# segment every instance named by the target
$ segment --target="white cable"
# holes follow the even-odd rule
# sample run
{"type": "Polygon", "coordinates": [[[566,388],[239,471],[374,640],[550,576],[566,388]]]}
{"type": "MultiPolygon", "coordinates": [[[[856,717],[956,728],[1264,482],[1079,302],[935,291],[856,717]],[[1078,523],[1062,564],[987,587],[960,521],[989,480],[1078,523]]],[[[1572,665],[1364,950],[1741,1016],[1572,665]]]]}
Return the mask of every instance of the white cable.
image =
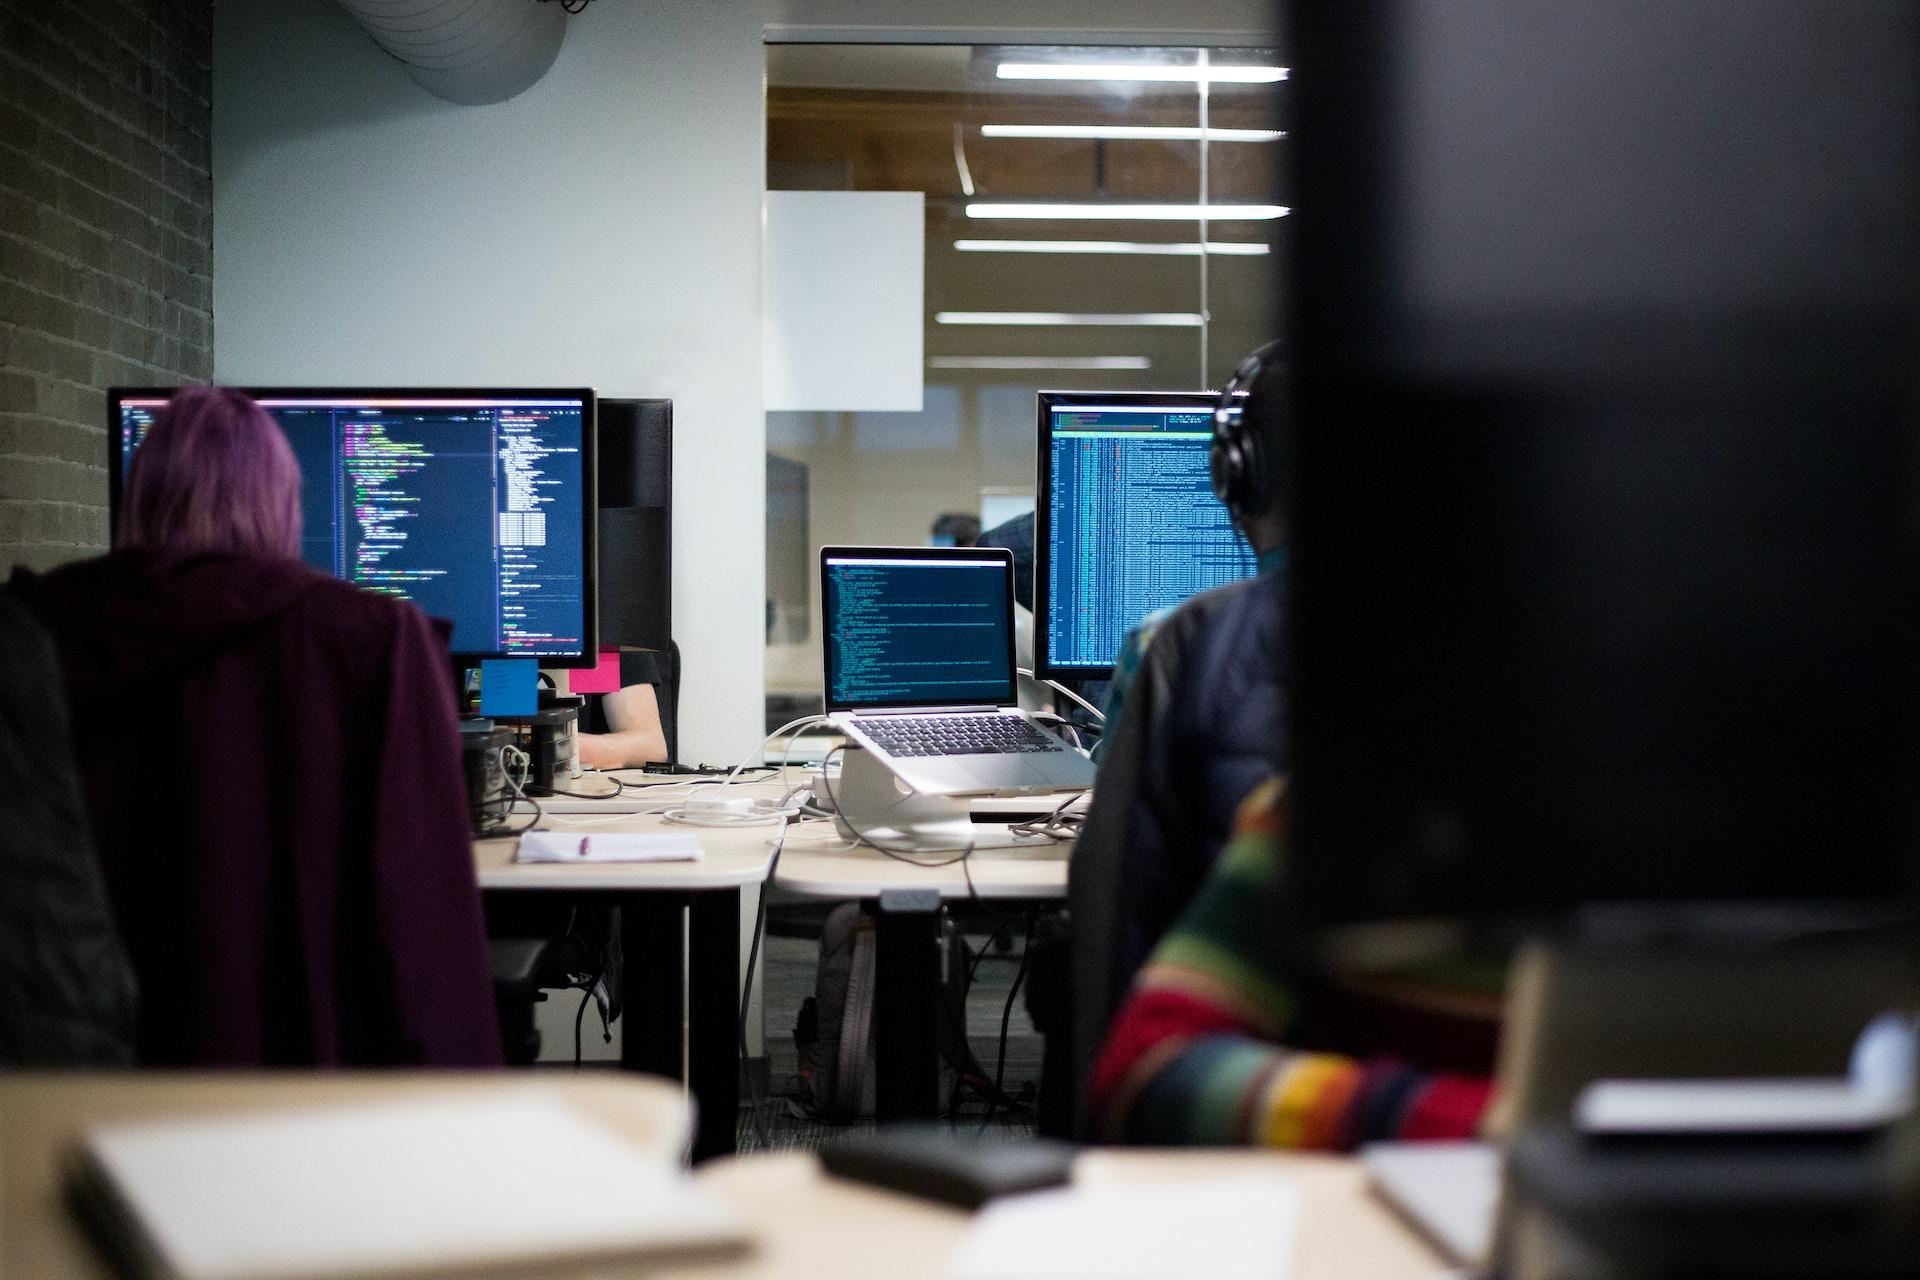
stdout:
{"type": "Polygon", "coordinates": [[[1009,824],[1008,830],[1011,835],[1041,837],[1055,841],[1064,841],[1078,838],[1086,817],[1086,810],[1070,811],[1075,804],[1084,800],[1090,801],[1091,792],[1082,792],[1070,796],[1043,818],[1024,822],[1009,824]]]}
{"type": "Polygon", "coordinates": [[[754,801],[755,809],[745,813],[690,813],[683,809],[665,810],[661,815],[668,823],[713,828],[729,828],[761,826],[777,823],[784,824],[791,819],[800,816],[800,808],[775,801],[754,801]],[[761,808],[762,804],[774,807],[761,808]]]}
{"type": "Polygon", "coordinates": [[[1038,677],[1033,671],[1022,668],[1017,670],[1017,674],[1048,686],[1057,692],[1069,698],[1095,717],[1097,722],[1105,724],[1105,716],[1101,710],[1072,690],[1053,680],[1038,677]]]}
{"type": "MultiPolygon", "coordinates": [[[[779,802],[755,800],[756,810],[745,814],[691,814],[686,811],[686,803],[709,793],[735,785],[738,778],[768,746],[781,737],[816,723],[826,723],[827,716],[811,715],[786,723],[769,736],[720,780],[687,781],[678,793],[655,798],[663,803],[638,809],[594,816],[566,815],[568,828],[598,823],[622,821],[638,815],[654,815],[674,824],[719,828],[762,826],[802,816],[800,808],[789,803],[791,792],[779,802]]],[[[781,756],[780,777],[783,787],[790,760],[792,741],[790,736],[781,756]]],[[[530,804],[535,803],[530,797],[521,796],[530,804]]]]}
{"type": "MultiPolygon", "coordinates": [[[[718,783],[693,784],[724,788],[732,786],[740,773],[753,766],[756,758],[760,757],[765,750],[782,736],[792,732],[797,736],[798,730],[814,723],[826,723],[827,717],[823,715],[809,715],[789,722],[770,734],[718,783]]],[[[790,756],[791,744],[789,740],[782,767],[781,782],[785,785],[785,758],[790,756]]]]}
{"type": "MultiPolygon", "coordinates": [[[[517,834],[537,828],[543,820],[544,812],[538,801],[526,792],[525,787],[531,772],[531,756],[526,752],[510,744],[498,748],[497,757],[504,779],[517,799],[531,806],[533,813],[532,819],[526,827],[501,834],[517,834]],[[508,760],[517,756],[520,775],[516,780],[508,760]]],[[[507,803],[507,813],[502,816],[503,823],[513,808],[513,800],[507,803]]]]}

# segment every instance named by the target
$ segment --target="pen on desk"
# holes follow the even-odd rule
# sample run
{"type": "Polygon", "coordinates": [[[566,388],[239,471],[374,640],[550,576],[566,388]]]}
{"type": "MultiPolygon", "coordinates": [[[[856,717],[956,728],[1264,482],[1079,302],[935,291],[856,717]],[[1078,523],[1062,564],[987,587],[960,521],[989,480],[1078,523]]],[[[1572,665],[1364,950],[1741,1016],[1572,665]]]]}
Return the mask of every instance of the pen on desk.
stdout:
{"type": "Polygon", "coordinates": [[[588,854],[589,837],[583,836],[580,842],[578,852],[578,856],[585,858],[588,854]]]}

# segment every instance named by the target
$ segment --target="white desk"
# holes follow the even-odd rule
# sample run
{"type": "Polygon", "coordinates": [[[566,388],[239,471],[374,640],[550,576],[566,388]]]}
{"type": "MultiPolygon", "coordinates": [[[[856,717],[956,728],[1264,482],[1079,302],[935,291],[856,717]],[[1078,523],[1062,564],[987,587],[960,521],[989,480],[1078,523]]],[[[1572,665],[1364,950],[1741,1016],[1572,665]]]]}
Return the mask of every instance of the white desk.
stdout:
{"type": "MultiPolygon", "coordinates": [[[[790,830],[774,879],[780,889],[808,897],[839,900],[876,899],[884,892],[902,889],[932,889],[945,898],[967,899],[976,892],[981,899],[1056,900],[1065,898],[1071,841],[1036,847],[979,849],[970,856],[964,869],[960,863],[943,861],[951,855],[930,855],[920,860],[934,865],[912,865],[867,847],[848,845],[828,823],[809,824],[790,830]]],[[[1005,836],[1005,824],[975,823],[983,843],[1005,836]]]]}
{"type": "MultiPolygon", "coordinates": [[[[0,1075],[0,1274],[44,1280],[111,1280],[113,1273],[90,1245],[61,1197],[61,1165],[78,1134],[90,1125],[163,1117],[429,1096],[460,1090],[524,1087],[552,1089],[612,1130],[650,1147],[678,1145],[688,1125],[685,1103],[669,1085],[602,1075],[524,1083],[495,1073],[330,1073],[210,1074],[131,1073],[0,1075]]],[[[790,1153],[718,1160],[701,1167],[695,1180],[739,1211],[755,1238],[747,1258],[596,1271],[608,1280],[808,1280],[833,1275],[938,1280],[971,1220],[960,1210],[826,1177],[812,1156],[790,1153]]],[[[1090,1152],[1076,1164],[1075,1181],[1091,1185],[1123,1182],[1144,1185],[1259,1171],[1297,1178],[1305,1196],[1295,1280],[1430,1280],[1444,1270],[1440,1258],[1369,1194],[1358,1162],[1340,1157],[1242,1152],[1113,1152],[1090,1152]]]]}
{"type": "MultiPolygon", "coordinates": [[[[824,1176],[813,1156],[794,1153],[718,1160],[700,1169],[696,1180],[732,1203],[755,1231],[755,1252],[749,1259],[667,1272],[673,1280],[696,1277],[807,1280],[822,1276],[936,1278],[943,1275],[971,1219],[960,1210],[824,1176]]],[[[1366,1190],[1365,1174],[1354,1159],[1333,1156],[1250,1152],[1096,1151],[1079,1158],[1074,1181],[1088,1185],[1154,1185],[1256,1172],[1276,1172],[1297,1180],[1304,1196],[1294,1280],[1436,1280],[1446,1269],[1444,1261],[1366,1190]]]]}
{"type": "MultiPolygon", "coordinates": [[[[700,839],[706,856],[692,862],[559,864],[513,862],[517,837],[476,840],[474,850],[478,881],[483,891],[550,891],[691,892],[738,889],[765,881],[771,861],[774,826],[725,829],[671,825],[656,814],[593,815],[594,814],[546,814],[541,826],[553,830],[600,834],[659,832],[692,833],[700,839]]],[[[516,826],[530,815],[515,815],[516,826]]]]}
{"type": "MultiPolygon", "coordinates": [[[[693,862],[576,865],[514,862],[515,837],[476,840],[474,851],[478,883],[485,894],[560,894],[574,900],[594,900],[620,907],[625,1002],[620,1062],[626,1069],[683,1079],[694,1096],[698,1120],[693,1149],[696,1160],[733,1151],[738,1108],[737,1015],[741,981],[739,954],[741,888],[764,882],[771,865],[773,827],[699,828],[671,825],[657,814],[575,814],[548,814],[541,825],[555,830],[599,833],[693,831],[699,836],[706,856],[693,862]]],[[[742,786],[743,795],[777,794],[768,783],[742,786]]],[[[662,804],[683,794],[672,787],[661,787],[662,804]]]]}

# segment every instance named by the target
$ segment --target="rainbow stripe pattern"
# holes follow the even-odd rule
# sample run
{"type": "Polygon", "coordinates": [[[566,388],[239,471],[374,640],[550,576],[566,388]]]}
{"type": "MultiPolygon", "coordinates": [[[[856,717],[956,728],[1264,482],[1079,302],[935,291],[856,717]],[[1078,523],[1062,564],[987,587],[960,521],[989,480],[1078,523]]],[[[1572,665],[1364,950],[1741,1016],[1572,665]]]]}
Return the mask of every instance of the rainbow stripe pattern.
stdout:
{"type": "Polygon", "coordinates": [[[1236,834],[1197,897],[1151,957],[1109,1033],[1091,1080],[1094,1120],[1107,1140],[1147,1145],[1261,1145],[1346,1151],[1368,1141],[1462,1139],[1473,1135],[1492,1095],[1490,1079],[1424,1071],[1404,1062],[1289,1050],[1281,1041],[1297,1010],[1280,945],[1287,809],[1283,784],[1277,779],[1250,794],[1239,815],[1236,834]]]}

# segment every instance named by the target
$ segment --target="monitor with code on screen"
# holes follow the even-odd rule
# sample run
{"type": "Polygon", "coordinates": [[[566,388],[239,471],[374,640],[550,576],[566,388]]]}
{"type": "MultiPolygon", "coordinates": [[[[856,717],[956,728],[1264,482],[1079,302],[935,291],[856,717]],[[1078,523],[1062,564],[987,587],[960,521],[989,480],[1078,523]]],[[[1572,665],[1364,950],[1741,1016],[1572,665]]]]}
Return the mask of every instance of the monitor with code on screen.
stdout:
{"type": "Polygon", "coordinates": [[[1256,572],[1255,558],[1211,489],[1208,458],[1217,395],[1209,393],[1043,392],[1038,396],[1039,468],[1034,584],[1036,669],[1049,678],[1101,678],[1112,670],[1127,631],[1148,614],[1256,572]]]}
{"type": "MultiPolygon", "coordinates": [[[[522,655],[552,666],[592,664],[596,647],[594,500],[595,394],[587,389],[260,389],[246,390],[282,426],[302,472],[302,557],[308,563],[364,588],[403,597],[452,624],[451,649],[459,659],[522,655]]],[[[121,389],[109,397],[110,486],[116,521],[123,485],[141,443],[172,389],[121,389]]]]}

